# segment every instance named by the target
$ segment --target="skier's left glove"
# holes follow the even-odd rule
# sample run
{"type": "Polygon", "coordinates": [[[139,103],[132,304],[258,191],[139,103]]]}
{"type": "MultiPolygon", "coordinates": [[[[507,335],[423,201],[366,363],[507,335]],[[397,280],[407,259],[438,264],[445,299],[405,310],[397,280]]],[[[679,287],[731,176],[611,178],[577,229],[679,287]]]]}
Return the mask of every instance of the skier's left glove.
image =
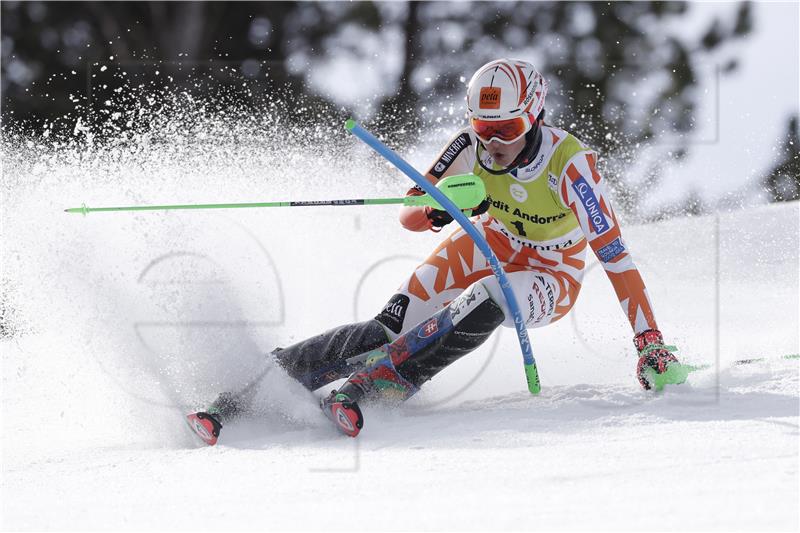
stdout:
{"type": "Polygon", "coordinates": [[[639,355],[639,359],[637,369],[637,377],[642,387],[646,390],[651,389],[651,384],[647,378],[648,369],[652,369],[656,374],[663,374],[671,363],[678,363],[677,359],[668,349],[664,344],[662,335],[660,331],[654,329],[650,329],[637,334],[634,338],[634,343],[639,355]]]}

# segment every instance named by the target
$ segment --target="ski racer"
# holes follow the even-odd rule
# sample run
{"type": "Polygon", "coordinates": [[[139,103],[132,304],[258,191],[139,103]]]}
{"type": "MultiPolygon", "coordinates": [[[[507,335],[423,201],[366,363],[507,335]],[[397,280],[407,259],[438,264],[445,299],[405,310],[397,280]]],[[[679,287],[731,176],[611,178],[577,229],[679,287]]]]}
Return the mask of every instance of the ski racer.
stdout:
{"type": "MultiPolygon", "coordinates": [[[[604,181],[596,169],[597,154],[570,133],[544,123],[547,80],[527,61],[499,59],[482,66],[469,81],[466,95],[469,125],[456,133],[425,174],[431,184],[450,175],[473,173],[483,179],[488,197],[471,211],[473,224],[485,238],[503,266],[529,329],[546,326],[565,316],[576,302],[584,273],[586,249],[590,247],[603,266],[632,329],[638,357],[637,376],[642,388],[650,389],[646,368],[662,374],[676,358],[665,348],[645,286],[625,242],[604,181]]],[[[346,382],[320,402],[324,413],[347,435],[356,436],[364,425],[358,401],[369,398],[399,401],[407,399],[436,374],[483,343],[499,325],[513,327],[513,319],[495,276],[469,235],[460,228],[445,238],[427,259],[415,269],[374,319],[341,326],[272,353],[279,365],[311,391],[347,376],[346,382]]],[[[190,425],[210,444],[215,444],[223,422],[237,415],[247,403],[247,393],[221,395],[207,411],[189,415],[190,425]]],[[[409,231],[439,231],[454,219],[447,212],[425,207],[402,207],[399,222],[409,231]]],[[[421,195],[423,191],[415,186],[406,194],[421,195]]]]}

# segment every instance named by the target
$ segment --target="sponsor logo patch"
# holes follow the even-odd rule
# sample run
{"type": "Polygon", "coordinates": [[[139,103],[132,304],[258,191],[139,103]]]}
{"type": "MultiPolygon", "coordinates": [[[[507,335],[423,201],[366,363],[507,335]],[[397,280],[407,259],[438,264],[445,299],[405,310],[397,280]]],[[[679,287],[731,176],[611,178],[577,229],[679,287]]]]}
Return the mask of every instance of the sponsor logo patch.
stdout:
{"type": "Polygon", "coordinates": [[[535,276],[542,284],[546,290],[548,302],[548,315],[552,315],[554,308],[554,302],[555,304],[554,297],[553,288],[551,284],[545,281],[544,277],[540,276],[535,276]]]}
{"type": "Polygon", "coordinates": [[[420,327],[419,333],[419,337],[423,338],[427,338],[433,335],[438,332],[438,323],[436,318],[432,318],[429,320],[420,327]]]}
{"type": "Polygon", "coordinates": [[[609,230],[610,226],[591,187],[583,176],[572,182],[572,188],[577,194],[589,217],[590,223],[596,234],[599,235],[609,230]]]}
{"type": "Polygon", "coordinates": [[[538,317],[537,314],[537,306],[532,294],[528,294],[529,309],[530,310],[528,323],[536,323],[544,319],[546,315],[546,300],[539,284],[534,281],[532,288],[536,294],[538,302],[538,317]]]}
{"type": "Polygon", "coordinates": [[[461,314],[466,308],[472,302],[477,298],[474,293],[471,292],[468,294],[460,297],[454,301],[451,305],[451,316],[455,317],[461,314]]]}
{"type": "Polygon", "coordinates": [[[387,327],[395,333],[399,334],[402,328],[406,313],[410,300],[408,296],[398,293],[391,297],[389,301],[381,312],[374,318],[379,322],[387,327]]]}
{"type": "MultiPolygon", "coordinates": [[[[530,90],[523,101],[522,104],[523,107],[527,106],[531,101],[536,91],[530,90]]],[[[531,85],[529,81],[528,86],[531,85]]]]}
{"type": "Polygon", "coordinates": [[[482,109],[499,109],[500,103],[501,89],[498,87],[482,87],[479,96],[479,107],[482,109]]]}
{"type": "Polygon", "coordinates": [[[514,209],[513,215],[517,216],[530,222],[536,224],[549,224],[558,220],[562,219],[566,217],[566,213],[559,213],[558,215],[546,216],[540,216],[537,214],[532,214],[523,212],[518,209],[514,209]]]}
{"type": "Polygon", "coordinates": [[[547,244],[542,244],[525,239],[520,238],[503,227],[498,227],[499,231],[507,238],[511,241],[525,247],[536,250],[549,251],[553,251],[562,250],[574,246],[575,243],[571,238],[563,241],[547,244]]]}
{"type": "Polygon", "coordinates": [[[544,153],[541,153],[534,163],[524,168],[525,173],[529,175],[535,175],[538,171],[544,161],[545,155],[544,153]]]}
{"type": "Polygon", "coordinates": [[[616,238],[612,242],[601,248],[596,252],[601,261],[605,263],[609,262],[618,256],[625,251],[624,243],[622,245],[621,238],[616,238]]]}
{"type": "Polygon", "coordinates": [[[463,318],[469,314],[468,309],[474,305],[477,299],[477,295],[474,286],[472,289],[459,295],[456,299],[452,301],[449,305],[451,320],[454,325],[458,324],[463,318]]]}
{"type": "Polygon", "coordinates": [[[453,141],[442,154],[429,173],[440,179],[443,174],[449,167],[460,153],[471,143],[468,133],[463,133],[457,137],[453,141]]]}
{"type": "Polygon", "coordinates": [[[526,201],[528,198],[528,193],[526,189],[521,185],[516,183],[511,183],[509,191],[514,200],[521,203],[526,201]]]}
{"type": "Polygon", "coordinates": [[[548,184],[551,189],[551,190],[556,191],[558,190],[558,178],[554,175],[549,173],[548,178],[548,184]]]}

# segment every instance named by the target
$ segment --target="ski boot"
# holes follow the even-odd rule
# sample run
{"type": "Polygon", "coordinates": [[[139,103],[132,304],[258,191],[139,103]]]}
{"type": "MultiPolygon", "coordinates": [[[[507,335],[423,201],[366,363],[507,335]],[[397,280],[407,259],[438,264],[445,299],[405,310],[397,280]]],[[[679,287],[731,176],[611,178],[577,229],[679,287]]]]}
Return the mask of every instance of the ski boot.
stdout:
{"type": "Polygon", "coordinates": [[[219,437],[222,425],[218,419],[213,415],[207,412],[199,412],[187,415],[187,423],[194,433],[208,445],[211,446],[215,445],[219,437]]]}
{"type": "Polygon", "coordinates": [[[208,445],[212,446],[216,444],[223,426],[222,421],[228,421],[235,417],[241,412],[240,401],[232,393],[222,393],[207,410],[194,413],[187,415],[187,422],[190,428],[199,437],[208,445]]]}
{"type": "Polygon", "coordinates": [[[338,392],[334,389],[327,398],[321,399],[320,406],[326,416],[335,423],[338,429],[350,437],[356,437],[359,433],[363,426],[363,415],[356,401],[347,394],[338,392]]]}
{"type": "Polygon", "coordinates": [[[321,407],[326,416],[334,422],[339,430],[352,437],[357,436],[363,427],[363,416],[357,402],[364,398],[371,399],[377,399],[393,403],[403,401],[415,393],[418,389],[398,373],[389,354],[389,344],[365,354],[365,366],[363,370],[353,373],[338,391],[334,390],[329,396],[321,401],[321,407]]]}

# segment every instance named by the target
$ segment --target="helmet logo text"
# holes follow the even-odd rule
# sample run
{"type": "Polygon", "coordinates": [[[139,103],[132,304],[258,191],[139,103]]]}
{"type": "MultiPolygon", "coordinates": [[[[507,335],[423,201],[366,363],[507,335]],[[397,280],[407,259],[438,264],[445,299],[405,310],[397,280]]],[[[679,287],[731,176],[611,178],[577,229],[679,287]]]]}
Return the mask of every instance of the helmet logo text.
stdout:
{"type": "Polygon", "coordinates": [[[500,101],[501,89],[498,87],[483,87],[480,89],[479,106],[482,109],[499,109],[500,105],[500,101]]]}

